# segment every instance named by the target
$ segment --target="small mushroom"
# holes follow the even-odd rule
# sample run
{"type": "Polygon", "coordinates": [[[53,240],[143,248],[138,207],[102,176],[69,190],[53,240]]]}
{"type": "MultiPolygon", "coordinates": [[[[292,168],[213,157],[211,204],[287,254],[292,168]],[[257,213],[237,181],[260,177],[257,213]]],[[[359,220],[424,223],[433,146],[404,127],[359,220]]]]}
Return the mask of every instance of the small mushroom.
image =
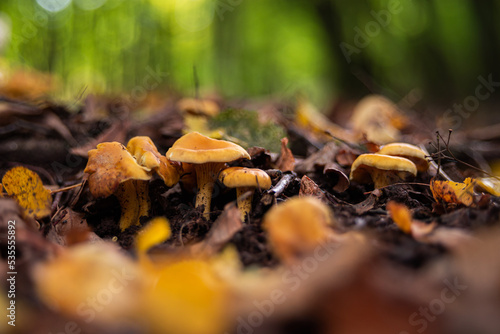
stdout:
{"type": "Polygon", "coordinates": [[[88,153],[89,159],[84,172],[89,174],[88,182],[90,191],[94,197],[99,198],[107,197],[113,194],[118,198],[121,208],[120,227],[122,231],[134,224],[138,224],[140,216],[147,216],[149,209],[149,198],[147,190],[147,182],[152,177],[148,168],[139,165],[134,158],[123,145],[117,142],[106,142],[97,145],[97,149],[90,150],[88,153]]]}
{"type": "Polygon", "coordinates": [[[350,180],[362,183],[368,183],[373,182],[376,189],[395,183],[401,180],[405,181],[417,175],[417,169],[414,163],[406,158],[375,154],[362,154],[354,161],[351,167],[350,180]]]}
{"type": "Polygon", "coordinates": [[[301,197],[294,197],[282,203],[272,207],[265,215],[263,219],[263,229],[267,232],[269,241],[271,246],[278,257],[285,262],[292,263],[299,257],[312,251],[321,244],[329,240],[333,233],[329,226],[333,225],[334,221],[333,215],[329,207],[316,198],[307,196],[301,197]]]}
{"type": "Polygon", "coordinates": [[[220,109],[216,102],[206,99],[183,98],[177,102],[177,106],[183,113],[198,116],[202,116],[211,117],[215,116],[219,113],[220,109]]]}
{"type": "Polygon", "coordinates": [[[219,177],[219,181],[227,187],[236,188],[237,196],[237,205],[240,211],[240,217],[242,222],[244,222],[251,209],[253,194],[256,188],[258,188],[266,190],[270,188],[272,184],[271,179],[265,171],[256,168],[234,167],[230,167],[220,172],[219,177]],[[243,196],[246,192],[250,192],[249,196],[243,196]]]}
{"type": "Polygon", "coordinates": [[[425,152],[418,147],[410,144],[404,143],[393,143],[382,146],[377,153],[378,154],[402,157],[411,160],[416,166],[418,172],[425,172],[429,167],[429,163],[426,157],[425,152]]]}
{"type": "Polygon", "coordinates": [[[161,155],[150,138],[146,136],[137,136],[130,139],[127,145],[127,149],[133,156],[137,160],[138,164],[156,172],[163,180],[168,187],[175,185],[179,181],[180,175],[179,170],[181,169],[181,165],[177,163],[173,163],[164,156],[161,155]]]}
{"type": "Polygon", "coordinates": [[[213,188],[218,175],[219,171],[225,167],[225,163],[229,162],[242,158],[250,159],[249,154],[240,146],[227,141],[214,139],[204,136],[197,132],[193,132],[180,137],[167,152],[166,157],[170,160],[183,163],[188,163],[193,164],[196,173],[198,190],[195,207],[204,206],[204,216],[208,221],[209,217],[211,200],[213,188]]]}
{"type": "Polygon", "coordinates": [[[404,128],[408,122],[406,118],[392,101],[380,95],[368,95],[359,101],[352,112],[352,116],[350,121],[352,129],[361,137],[366,134],[367,139],[378,144],[383,144],[397,140],[401,136],[400,129],[404,128]]]}

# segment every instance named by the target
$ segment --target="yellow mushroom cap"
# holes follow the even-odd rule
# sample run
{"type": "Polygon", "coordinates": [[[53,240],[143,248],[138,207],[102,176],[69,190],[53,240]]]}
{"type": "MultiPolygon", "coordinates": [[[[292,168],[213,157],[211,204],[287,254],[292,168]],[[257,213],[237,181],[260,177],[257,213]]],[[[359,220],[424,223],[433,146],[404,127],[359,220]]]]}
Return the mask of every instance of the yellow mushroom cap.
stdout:
{"type": "Polygon", "coordinates": [[[169,160],[188,163],[199,164],[214,162],[218,162],[222,163],[236,160],[240,158],[245,158],[250,159],[249,155],[245,149],[238,145],[228,141],[214,139],[204,136],[197,132],[192,132],[179,138],[167,152],[166,156],[169,160]]]}
{"type": "Polygon", "coordinates": [[[401,179],[405,180],[412,176],[417,176],[417,169],[415,164],[411,161],[405,158],[385,155],[377,154],[362,154],[354,161],[351,167],[350,179],[362,183],[368,183],[372,180],[371,174],[374,170],[378,170],[396,173],[399,177],[401,179]]]}
{"type": "Polygon", "coordinates": [[[179,181],[180,176],[179,171],[181,168],[180,164],[170,162],[166,157],[161,155],[150,138],[146,136],[136,136],[129,140],[127,145],[127,149],[134,157],[140,165],[149,169],[150,170],[155,170],[158,175],[162,178],[167,186],[171,187],[179,181]]]}
{"type": "Polygon", "coordinates": [[[159,153],[156,147],[150,138],[146,136],[137,136],[130,139],[127,145],[127,149],[134,157],[140,165],[147,168],[152,169],[158,168],[160,165],[159,153]]]}
{"type": "Polygon", "coordinates": [[[263,221],[263,228],[268,234],[269,241],[276,254],[284,261],[293,260],[298,255],[313,251],[316,247],[327,240],[329,236],[330,230],[328,226],[333,224],[334,220],[330,208],[314,197],[303,196],[305,197],[294,197],[281,204],[272,207],[265,215],[263,221]]]}
{"type": "Polygon", "coordinates": [[[262,189],[269,189],[272,184],[270,176],[264,171],[259,169],[254,168],[236,167],[230,167],[220,172],[219,176],[219,180],[227,187],[233,188],[240,187],[258,187],[262,189]]]}
{"type": "Polygon", "coordinates": [[[350,122],[354,131],[359,134],[366,134],[368,140],[378,144],[382,144],[398,140],[400,133],[399,129],[403,128],[407,121],[404,115],[400,112],[395,104],[385,97],[378,95],[368,95],[359,101],[353,110],[350,122]]]}
{"type": "Polygon", "coordinates": [[[88,153],[89,159],[84,172],[90,174],[88,181],[90,191],[94,197],[107,197],[113,194],[117,189],[120,183],[130,180],[149,180],[151,176],[148,169],[138,164],[134,158],[121,143],[115,142],[106,142],[97,145],[97,149],[90,150],[88,153]]]}
{"type": "Polygon", "coordinates": [[[416,166],[418,171],[422,172],[426,171],[429,167],[429,163],[426,157],[425,152],[418,147],[410,144],[404,143],[393,143],[382,146],[377,153],[378,154],[402,157],[411,160],[416,166]]]}

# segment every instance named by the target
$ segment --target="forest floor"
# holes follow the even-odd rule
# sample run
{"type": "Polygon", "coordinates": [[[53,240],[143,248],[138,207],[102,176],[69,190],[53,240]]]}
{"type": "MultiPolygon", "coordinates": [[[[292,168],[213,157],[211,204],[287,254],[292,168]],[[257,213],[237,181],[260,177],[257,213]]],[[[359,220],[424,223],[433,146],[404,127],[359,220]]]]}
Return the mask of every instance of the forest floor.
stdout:
{"type": "Polygon", "coordinates": [[[0,100],[0,176],[18,165],[37,173],[52,196],[47,215],[30,215],[5,186],[0,201],[0,242],[2,246],[1,279],[15,295],[1,294],[0,305],[15,305],[14,317],[0,323],[2,331],[15,323],[18,333],[362,333],[497,333],[500,326],[500,198],[500,180],[499,126],[437,134],[428,130],[434,121],[420,118],[382,98],[365,99],[345,112],[345,124],[337,125],[318,113],[307,101],[211,101],[149,98],[139,106],[128,100],[90,95],[82,102],[66,104],[5,97],[0,100]],[[244,146],[251,158],[228,161],[228,165],[264,170],[273,182],[269,189],[256,189],[252,199],[252,209],[245,221],[241,221],[236,203],[236,191],[216,182],[208,217],[203,214],[204,207],[195,207],[196,187],[185,169],[179,182],[169,188],[158,174],[152,175],[147,188],[149,210],[131,226],[121,230],[122,202],[114,195],[99,199],[89,191],[88,152],[104,141],[126,144],[134,136],[149,136],[162,156],[183,134],[195,131],[244,146]],[[413,144],[426,157],[426,167],[410,178],[392,170],[383,185],[375,188],[370,177],[353,181],[353,164],[363,154],[374,154],[390,142],[413,144]],[[284,215],[271,227],[269,211],[297,198],[313,198],[318,212],[326,208],[327,222],[318,223],[322,216],[297,217],[310,209],[300,201],[292,224],[302,224],[304,230],[287,229],[284,215]],[[150,224],[154,217],[165,217],[169,225],[150,224]],[[124,267],[137,274],[116,276],[124,267]],[[15,250],[14,268],[11,263],[10,249],[15,250]]]}

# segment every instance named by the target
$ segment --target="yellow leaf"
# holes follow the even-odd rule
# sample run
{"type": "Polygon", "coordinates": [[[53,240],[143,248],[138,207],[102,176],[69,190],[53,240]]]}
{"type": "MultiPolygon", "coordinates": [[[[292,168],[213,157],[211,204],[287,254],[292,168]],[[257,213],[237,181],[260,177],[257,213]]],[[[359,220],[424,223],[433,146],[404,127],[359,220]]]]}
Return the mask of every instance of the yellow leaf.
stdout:
{"type": "Polygon", "coordinates": [[[412,220],[412,216],[410,210],[404,205],[393,201],[389,201],[386,206],[389,212],[391,217],[394,222],[404,233],[409,234],[411,233],[412,220]]]}
{"type": "Polygon", "coordinates": [[[44,303],[61,313],[71,317],[83,319],[88,322],[90,318],[88,312],[81,312],[85,309],[91,310],[93,305],[99,308],[99,312],[93,313],[92,319],[109,322],[119,321],[126,317],[131,317],[137,313],[137,301],[142,295],[143,290],[147,285],[140,267],[122,252],[120,248],[111,243],[105,242],[97,243],[84,243],[65,249],[55,257],[37,264],[34,269],[33,277],[37,294],[44,303]]]}
{"type": "Polygon", "coordinates": [[[50,214],[51,211],[52,199],[50,191],[44,187],[41,179],[38,174],[24,167],[20,166],[11,169],[3,176],[2,181],[4,187],[8,195],[12,196],[25,211],[28,216],[35,218],[42,218],[50,214]]]}
{"type": "Polygon", "coordinates": [[[146,227],[141,230],[137,236],[136,241],[136,249],[139,256],[145,255],[148,250],[155,245],[159,244],[164,241],[168,239],[171,235],[171,231],[170,226],[168,220],[164,217],[156,217],[150,221],[146,227]]]}
{"type": "Polygon", "coordinates": [[[187,259],[170,264],[159,270],[156,281],[144,295],[143,304],[143,309],[155,333],[213,334],[224,332],[227,322],[227,312],[228,290],[224,282],[218,276],[210,264],[204,260],[187,259]]]}
{"type": "Polygon", "coordinates": [[[445,202],[449,204],[462,204],[466,206],[472,205],[474,201],[473,194],[474,196],[474,191],[475,180],[470,178],[466,178],[463,183],[454,182],[450,181],[446,181],[432,180],[430,184],[430,188],[434,198],[438,202],[445,202]]]}

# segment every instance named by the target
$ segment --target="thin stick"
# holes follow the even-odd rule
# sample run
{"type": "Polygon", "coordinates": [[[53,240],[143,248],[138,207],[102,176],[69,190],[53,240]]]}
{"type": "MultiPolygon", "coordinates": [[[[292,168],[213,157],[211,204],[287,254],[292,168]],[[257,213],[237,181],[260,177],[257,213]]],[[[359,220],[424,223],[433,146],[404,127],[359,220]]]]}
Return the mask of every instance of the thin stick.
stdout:
{"type": "Polygon", "coordinates": [[[73,185],[58,189],[54,190],[51,190],[51,194],[57,193],[60,192],[66,191],[79,187],[83,185],[83,181],[82,183],[80,183],[73,185]]]}

